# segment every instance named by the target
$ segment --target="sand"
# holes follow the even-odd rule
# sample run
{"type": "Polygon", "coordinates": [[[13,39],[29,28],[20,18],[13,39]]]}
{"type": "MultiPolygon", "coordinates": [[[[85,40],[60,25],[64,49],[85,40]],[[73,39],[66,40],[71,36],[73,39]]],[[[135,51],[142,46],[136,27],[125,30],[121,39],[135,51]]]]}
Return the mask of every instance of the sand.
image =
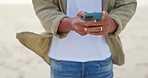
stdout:
{"type": "MultiPolygon", "coordinates": [[[[44,31],[40,23],[33,10],[32,5],[0,5],[0,56],[0,78],[49,78],[50,76],[50,66],[47,65],[39,56],[35,54],[31,51],[20,44],[16,38],[15,39],[16,32],[25,31],[32,31],[38,33],[40,33],[44,31]]],[[[120,36],[123,43],[123,45],[125,52],[126,57],[126,61],[125,65],[121,66],[114,66],[114,78],[148,78],[148,52],[147,54],[148,48],[147,44],[148,42],[148,21],[148,13],[147,15],[148,10],[148,6],[138,6],[138,8],[136,14],[128,24],[126,28],[121,34],[120,36]]]]}

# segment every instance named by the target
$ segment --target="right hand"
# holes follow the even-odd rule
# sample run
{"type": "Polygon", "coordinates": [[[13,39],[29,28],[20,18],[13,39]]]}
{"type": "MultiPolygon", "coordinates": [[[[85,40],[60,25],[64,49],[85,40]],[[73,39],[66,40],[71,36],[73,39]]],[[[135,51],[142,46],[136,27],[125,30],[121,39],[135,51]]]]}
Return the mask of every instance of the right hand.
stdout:
{"type": "Polygon", "coordinates": [[[71,26],[72,30],[76,32],[82,36],[86,35],[87,33],[88,32],[84,31],[85,25],[84,27],[85,22],[86,21],[82,20],[83,15],[87,12],[84,11],[80,11],[73,19],[71,23],[71,26]]]}

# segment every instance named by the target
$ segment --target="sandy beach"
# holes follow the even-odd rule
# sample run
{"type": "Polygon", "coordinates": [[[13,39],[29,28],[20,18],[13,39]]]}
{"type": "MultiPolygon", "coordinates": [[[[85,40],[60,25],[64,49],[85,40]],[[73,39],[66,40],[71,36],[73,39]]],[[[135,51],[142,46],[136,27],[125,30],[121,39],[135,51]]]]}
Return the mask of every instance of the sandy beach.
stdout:
{"type": "MultiPolygon", "coordinates": [[[[44,31],[38,19],[35,15],[32,5],[4,5],[0,4],[0,55],[0,78],[49,78],[50,76],[50,66],[49,66],[37,55],[19,43],[17,39],[15,38],[16,32],[26,31],[30,31],[38,33],[40,33],[44,31]]],[[[138,8],[136,14],[128,24],[124,31],[122,32],[120,36],[123,43],[123,45],[125,52],[126,61],[125,65],[121,66],[114,66],[114,78],[148,78],[148,44],[147,46],[148,40],[148,13],[147,15],[148,10],[148,6],[144,5],[138,5],[138,8]]]]}

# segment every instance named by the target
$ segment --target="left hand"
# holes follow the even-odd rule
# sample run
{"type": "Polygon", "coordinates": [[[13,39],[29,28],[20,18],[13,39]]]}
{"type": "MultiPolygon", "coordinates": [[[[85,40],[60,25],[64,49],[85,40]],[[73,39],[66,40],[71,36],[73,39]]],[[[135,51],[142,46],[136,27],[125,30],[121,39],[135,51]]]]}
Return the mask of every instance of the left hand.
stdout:
{"type": "Polygon", "coordinates": [[[109,18],[109,16],[107,12],[105,10],[104,12],[103,10],[102,15],[103,13],[102,20],[98,21],[92,20],[94,21],[93,23],[91,19],[90,22],[88,20],[85,24],[85,28],[84,29],[88,34],[95,35],[108,35],[109,33],[113,33],[117,28],[117,24],[116,23],[113,19],[109,18]]]}

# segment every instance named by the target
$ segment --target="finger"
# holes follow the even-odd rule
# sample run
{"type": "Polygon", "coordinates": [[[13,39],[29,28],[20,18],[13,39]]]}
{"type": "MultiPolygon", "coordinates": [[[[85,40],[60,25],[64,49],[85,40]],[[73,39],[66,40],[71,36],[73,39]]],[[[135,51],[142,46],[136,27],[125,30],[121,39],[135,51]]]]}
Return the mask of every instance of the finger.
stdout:
{"type": "Polygon", "coordinates": [[[97,24],[97,20],[93,20],[95,24],[96,22],[97,24]]]}
{"type": "Polygon", "coordinates": [[[103,32],[102,29],[102,27],[91,27],[89,28],[84,28],[84,31],[91,33],[103,32]]]}
{"type": "Polygon", "coordinates": [[[91,35],[108,35],[108,33],[107,33],[103,31],[104,32],[87,32],[91,35]]]}
{"type": "Polygon", "coordinates": [[[85,27],[99,27],[104,25],[102,24],[98,23],[100,24],[92,24],[88,25],[90,24],[85,24],[85,27]]]}
{"type": "Polygon", "coordinates": [[[76,24],[81,26],[85,26],[85,21],[81,19],[80,20],[78,17],[77,22],[76,24]]]}
{"type": "Polygon", "coordinates": [[[84,26],[84,22],[85,24],[84,20],[83,20],[79,18],[75,18],[71,23],[74,27],[74,25],[77,26],[81,26],[79,25],[84,26]]]}
{"type": "Polygon", "coordinates": [[[102,13],[103,17],[102,15],[102,20],[105,20],[109,18],[108,12],[104,11],[102,13]]]}
{"type": "Polygon", "coordinates": [[[98,32],[100,33],[88,33],[91,35],[106,35],[102,32],[98,32]]]}
{"type": "Polygon", "coordinates": [[[103,23],[107,22],[103,19],[99,21],[94,20],[86,21],[84,21],[85,24],[84,25],[88,27],[95,26],[101,26],[105,24],[103,23]]]}
{"type": "Polygon", "coordinates": [[[82,18],[84,14],[88,13],[84,11],[80,11],[77,15],[78,17],[82,18]]]}
{"type": "Polygon", "coordinates": [[[97,24],[96,21],[97,20],[88,20],[90,21],[85,21],[84,24],[84,26],[92,26],[93,24],[97,24]]]}
{"type": "Polygon", "coordinates": [[[84,23],[84,26],[89,27],[98,26],[102,26],[103,24],[104,23],[99,21],[93,20],[89,21],[85,21],[84,23]]]}
{"type": "Polygon", "coordinates": [[[82,36],[86,35],[88,33],[84,32],[80,32],[79,34],[82,36]]]}

